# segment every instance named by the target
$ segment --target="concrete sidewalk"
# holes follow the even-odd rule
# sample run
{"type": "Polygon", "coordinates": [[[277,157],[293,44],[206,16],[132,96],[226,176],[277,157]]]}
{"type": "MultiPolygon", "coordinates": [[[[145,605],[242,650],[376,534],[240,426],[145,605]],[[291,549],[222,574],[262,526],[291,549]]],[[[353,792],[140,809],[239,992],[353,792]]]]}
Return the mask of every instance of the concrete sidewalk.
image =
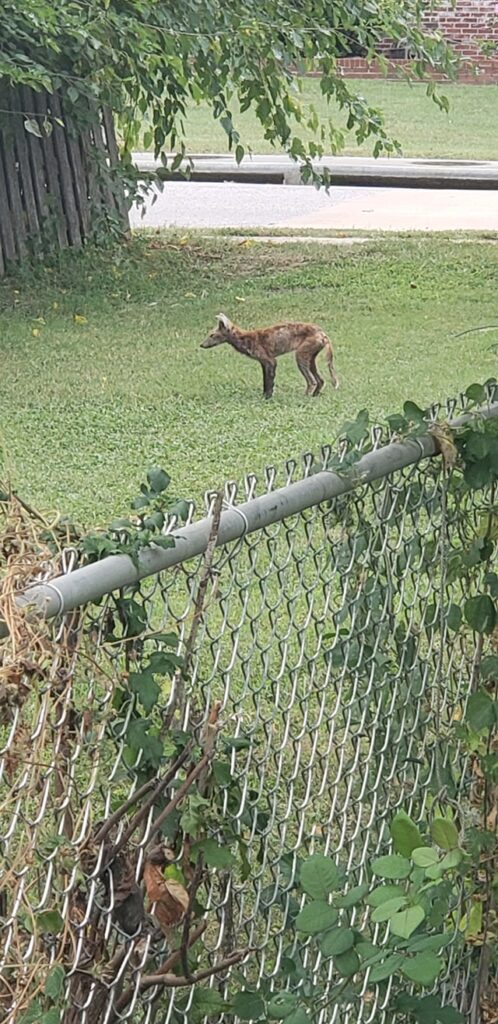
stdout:
{"type": "Polygon", "coordinates": [[[346,188],[332,187],[329,192],[292,186],[221,183],[191,183],[167,182],[152,204],[152,195],[147,200],[143,219],[138,208],[131,209],[131,222],[133,227],[163,228],[168,227],[211,229],[234,228],[298,228],[371,231],[457,231],[468,230],[498,232],[498,192],[394,188],[346,188]]]}
{"type": "MultiPolygon", "coordinates": [[[[318,171],[328,168],[332,184],[337,186],[400,187],[410,188],[491,190],[498,189],[498,161],[467,161],[391,158],[378,158],[327,156],[313,162],[314,168],[318,171]]],[[[190,180],[201,182],[236,182],[240,183],[302,185],[299,168],[287,155],[246,156],[239,166],[232,155],[192,155],[193,168],[190,180]]],[[[135,152],[132,157],[140,172],[165,174],[163,166],[151,153],[135,152]]],[[[184,180],[181,173],[177,172],[167,178],[174,181],[184,180]]]]}

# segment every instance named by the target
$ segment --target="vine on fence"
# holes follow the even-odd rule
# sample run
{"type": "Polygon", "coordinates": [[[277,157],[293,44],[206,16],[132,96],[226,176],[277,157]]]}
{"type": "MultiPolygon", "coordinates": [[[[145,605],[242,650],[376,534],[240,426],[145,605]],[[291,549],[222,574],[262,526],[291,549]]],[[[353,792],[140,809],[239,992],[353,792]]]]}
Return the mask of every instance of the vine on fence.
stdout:
{"type": "MultiPolygon", "coordinates": [[[[285,1020],[287,1024],[306,1024],[359,995],[367,1001],[376,985],[398,1018],[425,1024],[458,1024],[466,1018],[431,992],[458,949],[469,944],[475,951],[476,996],[470,1019],[477,1022],[479,993],[486,992],[496,949],[498,769],[498,575],[493,569],[498,538],[498,423],[477,414],[455,430],[443,424],[430,426],[445,463],[445,489],[455,495],[475,490],[477,512],[466,524],[465,541],[447,541],[442,566],[447,579],[462,579],[468,595],[461,607],[450,603],[431,622],[441,644],[459,630],[473,647],[473,671],[465,713],[453,721],[446,741],[463,752],[471,769],[469,792],[458,803],[447,779],[428,800],[426,818],[417,824],[401,809],[390,824],[392,850],[368,860],[359,886],[338,860],[320,852],[284,853],[278,865],[279,881],[267,900],[282,907],[287,945],[275,991],[268,981],[249,986],[238,977],[236,967],[254,954],[250,947],[236,948],[228,928],[218,958],[209,958],[200,939],[211,925],[205,897],[214,880],[229,901],[231,880],[249,884],[253,868],[246,843],[250,829],[264,836],[265,814],[240,813],[242,794],[234,769],[237,756],[252,742],[244,733],[232,737],[216,702],[205,718],[192,707],[187,716],[184,697],[197,625],[201,618],[222,501],[218,502],[189,636],[180,654],[176,633],[150,630],[138,590],[111,596],[98,636],[85,614],[75,614],[58,637],[14,611],[14,594],[51,563],[69,537],[85,561],[125,552],[136,562],[143,547],[175,543],[164,531],[169,514],[186,519],[188,505],[168,498],[169,476],[158,468],[150,470],[129,518],[113,522],[108,530],[80,536],[69,523],[47,524],[6,489],[1,494],[4,524],[1,543],[5,566],[1,608],[12,630],[0,662],[0,708],[2,727],[9,728],[15,714],[25,718],[18,745],[10,748],[7,775],[14,788],[27,753],[21,741],[37,708],[45,707],[47,725],[33,756],[54,766],[59,796],[64,793],[75,740],[101,774],[119,757],[128,794],[110,808],[101,801],[78,861],[72,841],[78,809],[71,803],[57,832],[44,828],[36,847],[23,845],[30,834],[20,834],[18,852],[4,874],[0,896],[0,916],[9,918],[19,864],[27,859],[36,874],[51,855],[62,892],[69,871],[79,879],[63,916],[61,902],[36,913],[26,896],[17,918],[13,948],[0,1002],[7,1011],[14,1005],[18,1024],[77,1024],[83,1003],[92,1024],[104,1022],[109,989],[116,985],[115,1014],[123,1014],[136,997],[136,967],[141,966],[138,990],[159,1002],[170,987],[187,991],[174,1005],[195,1021],[230,1013],[243,1020],[285,1020]],[[90,664],[105,698],[100,712],[76,698],[82,668],[90,664]],[[34,943],[36,970],[26,979],[22,961],[34,943]],[[202,983],[231,976],[227,995],[202,983]],[[86,952],[76,971],[71,970],[76,937],[86,952]],[[66,701],[73,710],[61,724],[59,710],[66,701]],[[89,887],[99,895],[87,916],[89,887]],[[123,658],[112,657],[117,643],[125,645],[123,658]],[[97,663],[96,650],[110,653],[105,663],[97,663]]],[[[372,445],[366,411],[340,431],[340,450],[329,466],[345,474],[372,445]]],[[[400,437],[416,437],[428,431],[428,412],[406,402],[403,415],[389,418],[390,429],[400,437]]],[[[475,406],[486,399],[486,390],[475,384],[466,393],[475,406]]]]}

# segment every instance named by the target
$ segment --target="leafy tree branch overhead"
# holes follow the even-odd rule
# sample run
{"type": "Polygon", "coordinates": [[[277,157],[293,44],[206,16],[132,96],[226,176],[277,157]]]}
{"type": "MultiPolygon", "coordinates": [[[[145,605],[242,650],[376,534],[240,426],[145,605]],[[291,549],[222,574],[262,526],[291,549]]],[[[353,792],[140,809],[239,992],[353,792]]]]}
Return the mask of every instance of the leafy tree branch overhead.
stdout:
{"type": "MultiPolygon", "coordinates": [[[[183,155],[188,144],[187,109],[191,102],[206,101],[227,133],[227,142],[239,161],[244,153],[244,139],[239,136],[233,108],[253,108],[264,127],[266,139],[304,163],[326,151],[340,149],[344,137],[333,121],[321,122],[313,108],[302,104],[296,71],[319,70],[322,92],[348,113],[347,125],[359,142],[371,137],[374,153],[391,152],[396,147],[383,128],[381,112],[372,108],[338,69],[338,58],[353,47],[372,59],[383,59],[379,46],[386,37],[406,47],[413,56],[410,73],[420,78],[428,68],[451,74],[455,60],[438,33],[425,34],[421,22],[426,0],[293,0],[182,0],[73,0],[7,0],[0,7],[0,83],[64,93],[66,110],[84,119],[87,107],[105,103],[114,110],[120,126],[125,154],[136,145],[147,114],[155,152],[165,149],[183,155]],[[305,144],[302,136],[312,128],[314,140],[305,144]]],[[[439,98],[431,81],[427,93],[439,98]]],[[[6,102],[1,118],[8,117],[6,102]]]]}

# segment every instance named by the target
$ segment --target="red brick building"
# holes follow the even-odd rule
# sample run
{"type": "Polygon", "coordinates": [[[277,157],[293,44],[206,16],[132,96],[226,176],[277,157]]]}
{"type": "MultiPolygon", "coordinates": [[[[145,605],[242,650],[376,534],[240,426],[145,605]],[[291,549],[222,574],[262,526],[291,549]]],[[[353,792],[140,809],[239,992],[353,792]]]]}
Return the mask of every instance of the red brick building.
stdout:
{"type": "MultiPolygon", "coordinates": [[[[464,63],[459,76],[461,81],[480,83],[498,83],[498,0],[458,0],[453,4],[448,0],[442,0],[437,11],[426,16],[426,26],[429,31],[436,29],[440,30],[464,63]],[[491,41],[497,44],[496,54],[492,57],[484,56],[481,43],[491,41]]],[[[369,67],[363,58],[353,57],[342,59],[340,63],[347,77],[379,77],[379,69],[374,66],[369,67]]],[[[403,63],[399,47],[394,52],[386,43],[386,54],[391,62],[391,72],[394,76],[399,65],[403,63]]]]}

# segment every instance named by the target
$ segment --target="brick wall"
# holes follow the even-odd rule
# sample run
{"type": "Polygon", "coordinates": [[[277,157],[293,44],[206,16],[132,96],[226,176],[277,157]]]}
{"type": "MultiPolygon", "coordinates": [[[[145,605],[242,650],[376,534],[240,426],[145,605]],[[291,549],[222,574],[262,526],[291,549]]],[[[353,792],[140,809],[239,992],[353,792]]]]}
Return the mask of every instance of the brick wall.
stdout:
{"type": "MultiPolygon", "coordinates": [[[[490,40],[498,42],[498,0],[456,0],[455,6],[448,0],[442,0],[437,11],[425,17],[427,31],[439,29],[464,62],[459,75],[460,81],[489,84],[498,82],[498,49],[495,58],[483,57],[479,44],[481,40],[490,40]]],[[[353,78],[370,77],[375,78],[382,77],[382,71],[375,65],[370,65],[362,58],[353,57],[344,59],[339,62],[345,76],[353,78]]],[[[397,77],[400,68],[405,62],[401,60],[391,60],[388,77],[397,77]]],[[[441,76],[433,76],[440,80],[441,76]]]]}

